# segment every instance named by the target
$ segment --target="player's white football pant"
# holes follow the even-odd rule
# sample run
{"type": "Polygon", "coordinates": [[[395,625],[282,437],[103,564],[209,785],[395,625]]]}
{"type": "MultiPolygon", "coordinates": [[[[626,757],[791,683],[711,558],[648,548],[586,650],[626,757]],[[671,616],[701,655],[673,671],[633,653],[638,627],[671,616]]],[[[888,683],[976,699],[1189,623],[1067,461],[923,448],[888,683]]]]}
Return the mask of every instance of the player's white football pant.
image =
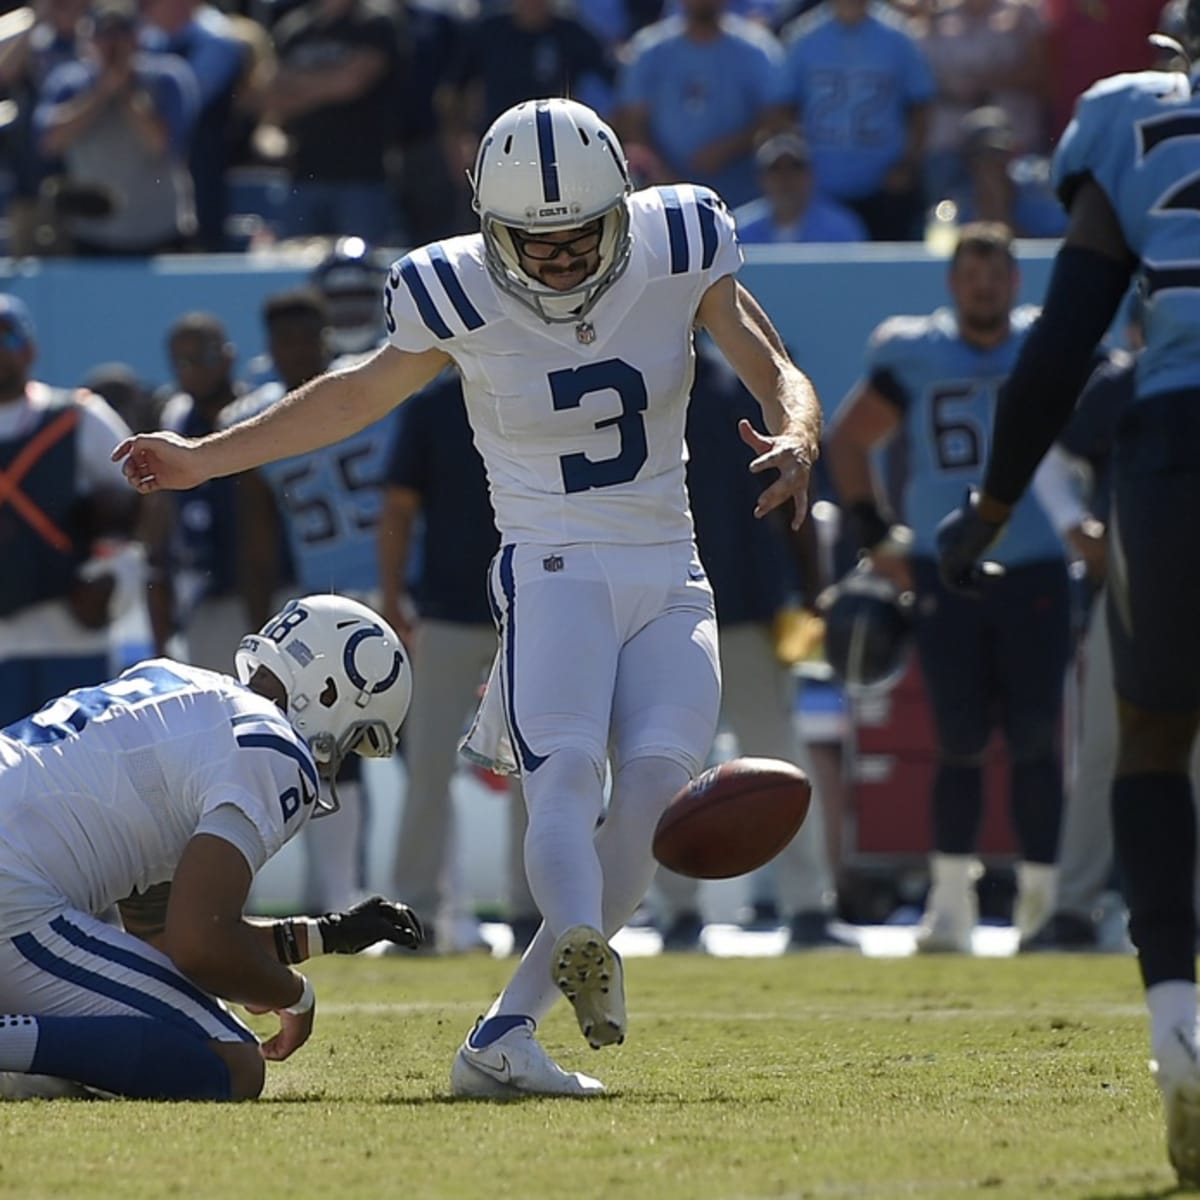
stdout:
{"type": "Polygon", "coordinates": [[[552,978],[574,1008],[579,1027],[591,1046],[595,1049],[624,1042],[627,1021],[621,960],[599,930],[586,925],[579,925],[566,930],[557,940],[552,950],[551,963],[552,978]]]}
{"type": "Polygon", "coordinates": [[[1182,1186],[1189,1187],[1200,1186],[1200,1058],[1194,1036],[1184,1029],[1177,1027],[1163,1045],[1156,1048],[1155,1057],[1150,1064],[1162,1095],[1166,1119],[1168,1155],[1182,1186]]]}
{"type": "Polygon", "coordinates": [[[565,1071],[555,1063],[534,1036],[534,1024],[530,1021],[509,1031],[483,1048],[472,1048],[469,1037],[458,1049],[451,1072],[452,1093],[457,1096],[496,1099],[514,1099],[526,1095],[585,1096],[603,1093],[604,1087],[599,1081],[582,1073],[565,1071]]]}

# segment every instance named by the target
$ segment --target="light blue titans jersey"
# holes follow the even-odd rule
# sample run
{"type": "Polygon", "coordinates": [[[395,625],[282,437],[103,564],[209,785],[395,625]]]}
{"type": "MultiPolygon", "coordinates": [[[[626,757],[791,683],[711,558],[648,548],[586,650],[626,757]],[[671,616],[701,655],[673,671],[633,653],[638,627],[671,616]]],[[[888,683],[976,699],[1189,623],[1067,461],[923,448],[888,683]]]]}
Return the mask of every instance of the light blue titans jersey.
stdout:
{"type": "MultiPolygon", "coordinates": [[[[913,529],[915,555],[934,557],[936,528],[944,516],[962,503],[968,485],[979,485],[987,458],[999,387],[1010,373],[1038,309],[1025,306],[1012,311],[1011,334],[999,347],[983,350],[962,339],[954,312],[944,308],[924,317],[893,317],[877,328],[868,345],[867,376],[872,387],[902,411],[908,477],[904,482],[902,519],[913,529]]],[[[1015,508],[999,542],[987,553],[989,558],[1010,566],[1062,558],[1062,545],[1032,492],[1028,490],[1015,508]]]]}
{"type": "Polygon", "coordinates": [[[1076,187],[1089,174],[1107,195],[1117,215],[1127,244],[1140,257],[1145,295],[1145,349],[1137,364],[1137,393],[1140,398],[1178,390],[1200,388],[1200,98],[1197,81],[1178,73],[1147,72],[1117,76],[1101,81],[1083,95],[1056,151],[1053,164],[1054,184],[1068,206],[1076,187]]]}
{"type": "MultiPolygon", "coordinates": [[[[333,445],[299,456],[269,463],[258,468],[273,493],[288,540],[298,584],[308,593],[331,591],[365,592],[377,586],[376,534],[382,506],[382,490],[395,427],[395,414],[390,415],[333,445]]],[[[285,393],[282,383],[269,383],[223,411],[222,424],[233,424],[249,418],[275,403],[285,393]]]]}

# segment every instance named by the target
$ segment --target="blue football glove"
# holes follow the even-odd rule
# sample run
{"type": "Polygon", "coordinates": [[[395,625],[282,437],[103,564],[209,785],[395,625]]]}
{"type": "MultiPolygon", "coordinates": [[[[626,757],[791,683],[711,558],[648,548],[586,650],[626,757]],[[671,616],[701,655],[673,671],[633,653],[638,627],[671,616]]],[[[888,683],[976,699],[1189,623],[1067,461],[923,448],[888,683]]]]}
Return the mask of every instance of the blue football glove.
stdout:
{"type": "Polygon", "coordinates": [[[1000,535],[1004,524],[985,520],[979,515],[977,507],[978,492],[969,491],[964,503],[940,522],[936,535],[941,580],[948,589],[962,594],[978,595],[985,580],[1004,574],[1004,568],[998,563],[978,560],[1000,535]]]}

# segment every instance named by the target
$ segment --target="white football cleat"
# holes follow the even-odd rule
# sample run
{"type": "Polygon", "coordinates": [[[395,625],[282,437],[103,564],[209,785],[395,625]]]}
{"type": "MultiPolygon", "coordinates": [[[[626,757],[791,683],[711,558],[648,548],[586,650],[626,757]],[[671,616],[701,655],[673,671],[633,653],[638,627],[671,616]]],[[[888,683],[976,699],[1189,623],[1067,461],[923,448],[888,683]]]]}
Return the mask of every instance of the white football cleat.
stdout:
{"type": "Polygon", "coordinates": [[[594,1049],[624,1042],[627,1022],[621,959],[598,930],[585,924],[567,929],[557,940],[552,950],[551,973],[554,982],[573,1006],[582,1033],[594,1049]]]}
{"type": "Polygon", "coordinates": [[[922,920],[916,934],[916,949],[918,953],[945,953],[972,954],[973,932],[978,920],[978,902],[975,885],[982,874],[982,864],[971,856],[935,853],[930,856],[930,872],[931,884],[922,920]]]}
{"type": "Polygon", "coordinates": [[[1019,942],[1023,944],[1033,939],[1048,921],[1056,908],[1058,869],[1056,865],[1027,862],[1019,862],[1016,869],[1017,887],[1013,915],[1013,924],[1018,932],[1019,942]]]}
{"type": "Polygon", "coordinates": [[[952,912],[944,910],[934,910],[924,915],[915,935],[915,949],[918,954],[957,954],[970,955],[973,951],[974,912],[969,909],[962,912],[952,912]]]}
{"type": "Polygon", "coordinates": [[[1150,1064],[1162,1095],[1166,1119],[1168,1155],[1182,1187],[1193,1188],[1200,1186],[1200,1060],[1194,1036],[1181,1028],[1176,1028],[1167,1043],[1156,1050],[1156,1055],[1150,1064]]]}
{"type": "Polygon", "coordinates": [[[599,1081],[582,1073],[565,1071],[555,1063],[534,1036],[534,1021],[527,1019],[483,1048],[472,1045],[473,1032],[458,1049],[451,1071],[451,1088],[454,1096],[507,1100],[529,1095],[586,1096],[604,1093],[604,1086],[599,1081]]]}

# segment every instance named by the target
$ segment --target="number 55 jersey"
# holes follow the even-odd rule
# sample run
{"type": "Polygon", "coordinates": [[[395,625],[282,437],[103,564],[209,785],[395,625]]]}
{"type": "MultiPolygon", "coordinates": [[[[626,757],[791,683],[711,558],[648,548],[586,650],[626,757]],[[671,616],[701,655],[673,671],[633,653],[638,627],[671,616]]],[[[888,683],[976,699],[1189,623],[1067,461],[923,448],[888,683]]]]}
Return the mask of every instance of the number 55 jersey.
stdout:
{"type": "Polygon", "coordinates": [[[626,270],[582,320],[549,324],[499,288],[488,271],[482,235],[454,238],[417,249],[393,265],[384,294],[389,344],[408,353],[441,347],[457,364],[476,444],[485,463],[501,542],[558,545],[584,542],[654,544],[691,539],[692,529],[685,491],[684,423],[694,368],[693,325],[700,300],[711,283],[738,270],[742,261],[732,218],[716,194],[702,187],[683,185],[642,190],[629,197],[632,245],[626,270]]]}

